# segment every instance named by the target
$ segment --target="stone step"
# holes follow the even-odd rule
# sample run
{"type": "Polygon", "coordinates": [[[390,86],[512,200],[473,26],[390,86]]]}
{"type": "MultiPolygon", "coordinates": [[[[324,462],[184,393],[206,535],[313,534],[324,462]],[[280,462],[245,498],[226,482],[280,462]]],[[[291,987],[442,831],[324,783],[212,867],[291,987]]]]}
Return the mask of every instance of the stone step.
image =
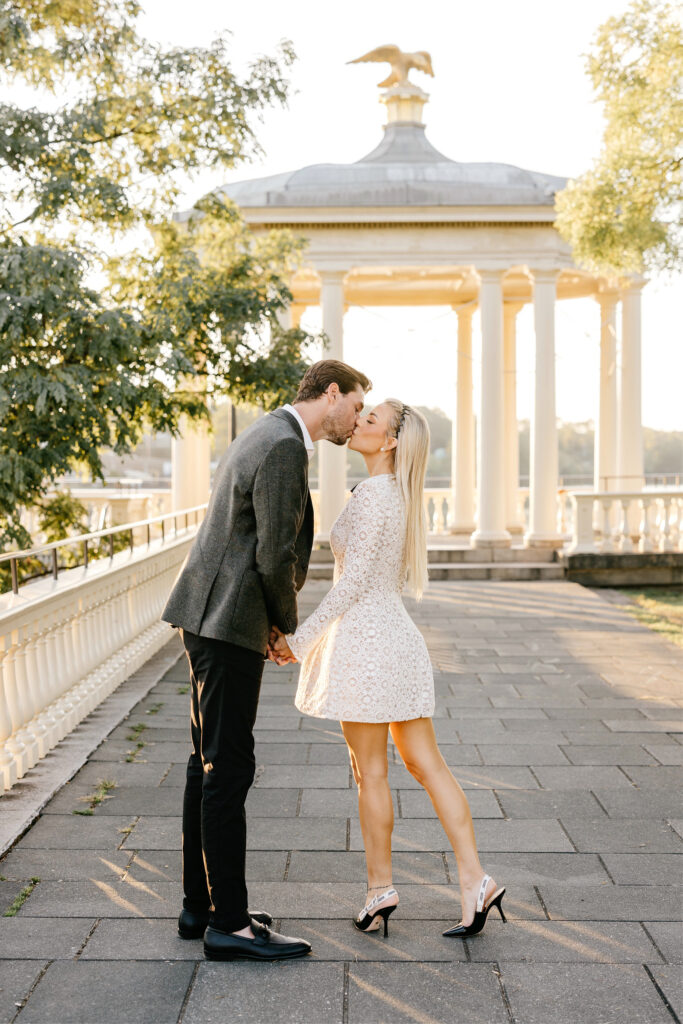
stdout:
{"type": "MultiPolygon", "coordinates": [[[[539,562],[469,562],[465,563],[451,562],[433,563],[430,558],[429,569],[429,577],[431,581],[446,580],[454,581],[467,580],[504,580],[513,581],[554,580],[565,579],[565,567],[559,563],[539,562]]],[[[308,579],[331,580],[333,576],[333,562],[311,562],[308,574],[308,579]]]]}

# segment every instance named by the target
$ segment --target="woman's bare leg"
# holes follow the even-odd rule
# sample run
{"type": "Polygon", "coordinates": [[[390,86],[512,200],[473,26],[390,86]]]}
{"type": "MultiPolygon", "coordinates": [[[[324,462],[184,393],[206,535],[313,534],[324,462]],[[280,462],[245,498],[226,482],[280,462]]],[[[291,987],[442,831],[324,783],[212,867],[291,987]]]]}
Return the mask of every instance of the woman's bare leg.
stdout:
{"type": "MultiPolygon", "coordinates": [[[[463,924],[469,924],[473,920],[478,889],[484,874],[478,855],[471,813],[465,794],[448,767],[437,745],[432,720],[428,718],[392,723],[390,728],[393,740],[407,769],[427,791],[440,821],[453,848],[456,859],[460,883],[463,924]]],[[[487,896],[495,892],[495,884],[491,881],[487,888],[487,896]]]]}
{"type": "Polygon", "coordinates": [[[394,819],[392,798],[388,782],[387,752],[388,724],[341,722],[342,730],[349,749],[353,773],[358,789],[359,819],[365,847],[368,884],[368,901],[377,895],[392,882],[391,848],[391,837],[394,819]]]}

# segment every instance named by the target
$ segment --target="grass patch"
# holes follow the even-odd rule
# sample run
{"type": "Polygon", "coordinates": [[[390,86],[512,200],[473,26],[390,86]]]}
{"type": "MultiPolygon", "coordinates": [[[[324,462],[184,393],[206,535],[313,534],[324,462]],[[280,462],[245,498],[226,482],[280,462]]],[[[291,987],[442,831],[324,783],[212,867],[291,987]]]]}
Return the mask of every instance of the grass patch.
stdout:
{"type": "Polygon", "coordinates": [[[88,802],[88,807],[81,809],[75,809],[72,813],[76,815],[87,816],[93,815],[94,809],[107,798],[110,790],[114,789],[116,784],[110,780],[100,780],[95,791],[93,793],[81,798],[82,802],[88,802]]]}
{"type": "Polygon", "coordinates": [[[139,737],[141,733],[145,731],[149,727],[144,723],[137,723],[134,725],[130,726],[130,735],[126,736],[128,741],[133,741],[139,737]]]}
{"type": "Polygon", "coordinates": [[[622,594],[630,600],[633,604],[621,606],[642,624],[663,636],[671,642],[679,646],[683,646],[683,589],[679,587],[651,587],[637,588],[629,587],[627,588],[618,588],[622,594]]]}
{"type": "Polygon", "coordinates": [[[146,710],[146,714],[151,715],[156,714],[160,711],[163,706],[163,702],[159,702],[154,704],[153,704],[146,710]]]}
{"type": "Polygon", "coordinates": [[[13,902],[4,913],[4,917],[14,917],[18,912],[29,897],[41,879],[38,877],[32,877],[29,884],[22,889],[13,902]]]}
{"type": "Polygon", "coordinates": [[[118,829],[119,834],[125,835],[129,835],[133,830],[135,826],[136,822],[135,821],[128,825],[122,828],[118,829]]]}
{"type": "Polygon", "coordinates": [[[187,685],[179,686],[177,691],[179,695],[183,695],[187,694],[190,690],[190,686],[188,683],[187,685]]]}
{"type": "Polygon", "coordinates": [[[144,723],[137,723],[134,725],[130,726],[130,734],[125,738],[130,742],[135,742],[135,747],[127,752],[125,760],[129,763],[133,762],[145,745],[144,741],[140,738],[141,734],[149,727],[144,723]]]}

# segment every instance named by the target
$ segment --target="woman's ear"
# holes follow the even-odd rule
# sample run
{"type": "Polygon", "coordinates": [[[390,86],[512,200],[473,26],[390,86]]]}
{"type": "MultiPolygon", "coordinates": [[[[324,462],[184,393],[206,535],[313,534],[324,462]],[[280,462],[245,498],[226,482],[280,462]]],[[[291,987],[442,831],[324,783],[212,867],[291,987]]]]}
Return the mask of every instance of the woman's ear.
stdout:
{"type": "Polygon", "coordinates": [[[385,450],[394,450],[397,446],[397,439],[394,437],[388,437],[385,443],[385,450]]]}

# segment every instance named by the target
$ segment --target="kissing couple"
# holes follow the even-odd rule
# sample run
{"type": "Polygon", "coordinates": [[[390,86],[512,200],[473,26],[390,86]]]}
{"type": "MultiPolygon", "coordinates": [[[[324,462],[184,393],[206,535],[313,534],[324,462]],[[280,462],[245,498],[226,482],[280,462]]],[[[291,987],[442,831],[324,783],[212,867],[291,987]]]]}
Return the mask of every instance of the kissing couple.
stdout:
{"type": "Polygon", "coordinates": [[[428,793],[456,856],[463,920],[443,934],[462,937],[480,932],[493,905],[500,911],[504,891],[481,869],[468,801],[439,751],[433,727],[434,677],[425,643],[400,599],[405,585],[419,599],[427,583],[427,546],[423,491],[430,446],[427,421],[417,409],[390,398],[362,416],[369,379],[343,362],[322,359],[307,370],[294,401],[257,420],[229,446],[216,471],[208,510],[161,617],[179,629],[190,669],[192,751],[188,762],[183,808],[182,866],[184,898],[177,929],[184,939],[202,938],[207,959],[280,960],[310,954],[309,942],[271,931],[272,914],[249,909],[245,882],[246,830],[245,801],[255,773],[253,732],[265,657],[279,664],[298,661],[301,666],[295,704],[303,714],[340,721],[358,791],[359,815],[367,862],[367,901],[353,924],[364,932],[376,931],[398,907],[399,895],[392,883],[391,841],[393,813],[387,766],[388,732],[406,767],[428,793]],[[362,453],[369,476],[357,485],[331,530],[330,541],[335,560],[334,585],[306,621],[298,623],[297,595],[305,582],[314,536],[307,463],[321,439],[362,453]]]}

